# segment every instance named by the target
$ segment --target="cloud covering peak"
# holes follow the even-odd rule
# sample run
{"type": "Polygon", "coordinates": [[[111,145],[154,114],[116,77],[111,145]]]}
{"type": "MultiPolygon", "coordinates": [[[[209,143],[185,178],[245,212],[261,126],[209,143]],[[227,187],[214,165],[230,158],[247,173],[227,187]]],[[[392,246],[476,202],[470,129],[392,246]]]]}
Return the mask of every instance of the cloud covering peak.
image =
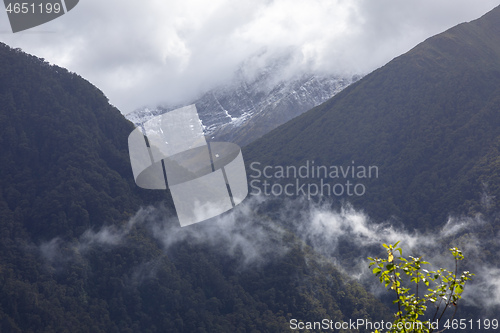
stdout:
{"type": "Polygon", "coordinates": [[[318,0],[307,1],[291,0],[241,0],[237,1],[221,0],[210,1],[192,0],[149,1],[145,2],[111,0],[107,1],[87,0],[67,14],[49,23],[27,31],[15,34],[10,33],[6,12],[0,10],[0,40],[6,43],[78,73],[99,87],[122,112],[127,113],[141,106],[165,103],[173,104],[185,102],[220,83],[228,81],[243,63],[264,64],[284,53],[292,53],[294,61],[290,66],[290,72],[318,72],[330,74],[355,73],[366,73],[382,65],[427,38],[459,23],[477,18],[499,4],[498,0],[475,2],[463,0],[424,1],[318,0]],[[253,58],[259,61],[246,61],[253,58]]]}

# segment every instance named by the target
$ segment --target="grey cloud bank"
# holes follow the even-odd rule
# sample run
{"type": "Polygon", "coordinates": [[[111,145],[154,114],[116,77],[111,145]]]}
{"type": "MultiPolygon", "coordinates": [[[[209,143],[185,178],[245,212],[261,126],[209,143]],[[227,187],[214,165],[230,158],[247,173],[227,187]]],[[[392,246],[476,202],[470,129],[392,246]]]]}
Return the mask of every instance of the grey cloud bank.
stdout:
{"type": "Polygon", "coordinates": [[[122,112],[127,113],[143,105],[174,104],[188,102],[204,91],[231,79],[235,71],[244,64],[249,75],[284,54],[294,54],[284,78],[306,72],[337,74],[367,73],[380,66],[427,38],[459,23],[477,18],[499,4],[499,0],[487,0],[476,2],[461,0],[423,1],[357,0],[353,1],[331,0],[302,1],[298,0],[275,0],[241,1],[215,0],[209,2],[198,0],[154,2],[82,0],[72,12],[42,26],[15,34],[10,33],[6,12],[0,10],[0,41],[28,52],[78,73],[100,88],[122,112]]]}

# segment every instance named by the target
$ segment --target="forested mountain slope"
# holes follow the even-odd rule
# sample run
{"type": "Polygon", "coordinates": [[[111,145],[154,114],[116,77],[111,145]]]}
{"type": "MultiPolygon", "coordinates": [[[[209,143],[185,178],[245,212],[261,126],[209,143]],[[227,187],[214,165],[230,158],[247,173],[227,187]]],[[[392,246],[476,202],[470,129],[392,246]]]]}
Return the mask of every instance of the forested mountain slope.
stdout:
{"type": "Polygon", "coordinates": [[[216,220],[180,230],[167,192],[139,190],[134,183],[127,151],[127,138],[133,127],[107,100],[103,93],[76,74],[0,44],[0,332],[273,332],[288,331],[288,321],[293,318],[308,320],[363,318],[381,319],[387,314],[381,304],[357,284],[346,279],[331,265],[325,262],[291,234],[272,225],[269,221],[252,220],[234,224],[249,229],[232,231],[217,226],[216,220]],[[256,238],[260,249],[275,249],[276,243],[282,247],[261,258],[255,252],[250,237],[256,238]],[[224,230],[226,238],[216,241],[224,230]],[[243,243],[230,243],[233,238],[243,243]],[[207,232],[219,229],[216,235],[207,232]]]}
{"type": "MultiPolygon", "coordinates": [[[[248,146],[244,151],[247,164],[257,161],[264,165],[303,165],[308,161],[315,161],[316,165],[350,165],[377,166],[379,171],[378,178],[360,179],[367,188],[363,196],[342,196],[380,221],[395,218],[408,226],[425,229],[443,225],[450,214],[471,214],[498,211],[500,197],[498,144],[500,137],[500,6],[477,20],[459,25],[427,40],[350,86],[328,101],[285,124],[248,146]],[[484,197],[490,198],[487,207],[481,203],[484,197]]],[[[310,179],[309,182],[319,182],[319,179],[310,179]]]]}

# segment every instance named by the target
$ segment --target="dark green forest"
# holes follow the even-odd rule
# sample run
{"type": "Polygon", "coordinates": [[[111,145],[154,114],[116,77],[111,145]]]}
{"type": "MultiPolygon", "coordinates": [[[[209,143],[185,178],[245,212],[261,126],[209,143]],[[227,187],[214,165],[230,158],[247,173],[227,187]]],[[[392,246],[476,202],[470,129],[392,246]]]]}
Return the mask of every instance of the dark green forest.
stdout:
{"type": "MultiPolygon", "coordinates": [[[[290,319],[312,321],[362,319],[391,320],[390,301],[382,303],[303,240],[291,221],[277,219],[284,206],[279,200],[249,205],[252,218],[242,219],[245,209],[235,217],[234,230],[222,230],[214,220],[180,230],[169,192],[140,190],[134,183],[127,148],[127,137],[134,128],[96,87],[78,75],[0,43],[0,332],[288,332],[290,319]],[[222,233],[226,233],[215,240],[200,241],[200,237],[222,233]],[[251,234],[261,241],[250,245],[251,234]]],[[[500,6],[478,20],[458,26],[427,40],[350,86],[330,100],[283,125],[243,149],[246,165],[256,161],[264,165],[298,166],[313,160],[319,165],[376,165],[380,176],[363,180],[367,190],[363,196],[332,198],[334,208],[349,203],[378,223],[390,222],[409,232],[437,233],[451,215],[481,220],[480,228],[455,233],[442,246],[445,253],[448,246],[461,246],[480,240],[477,253],[465,253],[464,265],[500,267],[498,255],[500,180],[500,6]]],[[[356,264],[362,245],[340,239],[338,264],[356,264]]],[[[483,309],[466,307],[459,310],[461,318],[481,318],[483,309]]],[[[297,202],[290,204],[298,211],[306,208],[297,202]]]]}
{"type": "MultiPolygon", "coordinates": [[[[319,320],[326,318],[338,321],[358,318],[373,319],[390,318],[385,307],[358,284],[348,279],[289,232],[280,233],[278,242],[286,244],[287,251],[260,263],[244,264],[243,253],[238,249],[231,255],[208,243],[195,243],[188,238],[166,249],[146,224],[134,224],[117,244],[86,242],[89,232],[98,233],[104,226],[110,230],[123,230],[141,207],[154,207],[168,227],[176,229],[172,202],[166,191],[141,191],[134,183],[127,150],[127,138],[133,127],[97,88],[76,74],[1,43],[0,55],[0,332],[288,332],[290,319],[319,320]]],[[[265,226],[269,220],[247,222],[265,226]]]]}

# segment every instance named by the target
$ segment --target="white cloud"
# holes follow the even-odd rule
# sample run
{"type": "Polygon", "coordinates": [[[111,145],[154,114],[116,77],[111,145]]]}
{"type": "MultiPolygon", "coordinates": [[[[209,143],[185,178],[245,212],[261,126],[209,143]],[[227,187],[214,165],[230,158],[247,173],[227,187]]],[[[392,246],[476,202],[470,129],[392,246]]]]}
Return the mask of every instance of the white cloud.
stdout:
{"type": "Polygon", "coordinates": [[[464,0],[444,0],[440,1],[422,0],[404,1],[382,0],[312,0],[307,2],[298,0],[215,0],[211,1],[191,0],[147,1],[83,0],[68,14],[42,26],[16,34],[11,34],[5,10],[0,11],[0,40],[13,47],[17,47],[78,73],[99,87],[122,112],[127,113],[143,105],[155,105],[162,102],[175,103],[189,99],[214,85],[228,80],[242,62],[253,56],[260,55],[260,63],[266,63],[266,59],[291,50],[296,54],[290,72],[312,70],[330,73],[365,73],[378,67],[430,36],[464,21],[475,19],[499,4],[498,0],[475,2],[464,0]]]}

